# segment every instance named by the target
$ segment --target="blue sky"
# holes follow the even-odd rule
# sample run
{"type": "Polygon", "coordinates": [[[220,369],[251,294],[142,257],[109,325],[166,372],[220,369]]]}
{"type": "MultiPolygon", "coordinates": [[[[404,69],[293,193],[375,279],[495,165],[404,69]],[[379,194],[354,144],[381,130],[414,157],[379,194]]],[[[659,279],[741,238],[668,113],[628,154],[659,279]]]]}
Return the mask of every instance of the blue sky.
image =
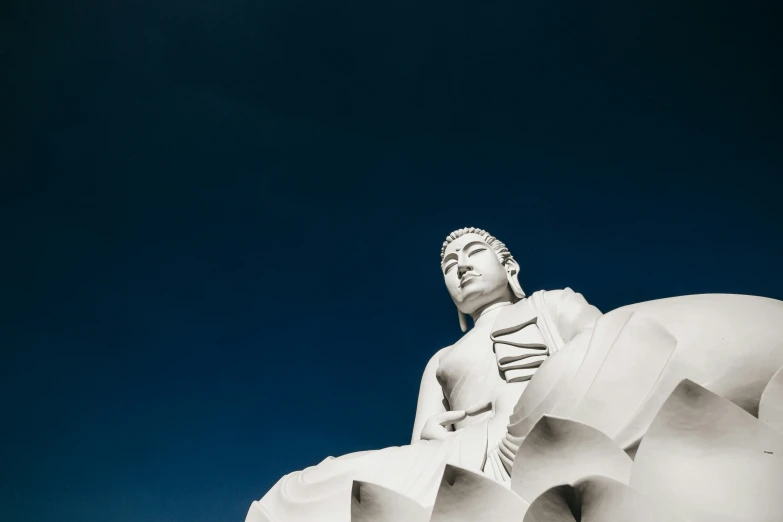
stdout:
{"type": "Polygon", "coordinates": [[[783,297],[781,213],[783,90],[773,3],[677,2],[550,3],[498,2],[258,2],[190,2],[10,3],[0,32],[10,80],[2,85],[8,111],[0,213],[6,226],[0,316],[0,402],[4,417],[0,455],[1,519],[19,521],[236,521],[283,474],[347,452],[407,443],[410,435],[420,374],[431,354],[459,338],[459,324],[438,270],[440,244],[449,231],[464,226],[484,227],[505,242],[521,265],[520,281],[527,291],[572,287],[605,312],[631,302],[708,291],[783,297]]]}

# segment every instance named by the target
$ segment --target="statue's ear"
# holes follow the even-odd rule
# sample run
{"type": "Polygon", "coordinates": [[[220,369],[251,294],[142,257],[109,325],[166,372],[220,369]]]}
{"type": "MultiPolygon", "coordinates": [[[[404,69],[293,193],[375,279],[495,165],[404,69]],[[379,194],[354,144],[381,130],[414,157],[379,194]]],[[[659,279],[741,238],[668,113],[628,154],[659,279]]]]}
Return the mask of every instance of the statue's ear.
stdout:
{"type": "Polygon", "coordinates": [[[464,333],[468,330],[466,317],[464,313],[458,309],[458,315],[460,327],[462,332],[464,333]]]}
{"type": "Polygon", "coordinates": [[[511,258],[506,261],[505,266],[510,287],[515,296],[521,299],[526,296],[518,280],[519,266],[517,262],[512,258],[511,258]]]}

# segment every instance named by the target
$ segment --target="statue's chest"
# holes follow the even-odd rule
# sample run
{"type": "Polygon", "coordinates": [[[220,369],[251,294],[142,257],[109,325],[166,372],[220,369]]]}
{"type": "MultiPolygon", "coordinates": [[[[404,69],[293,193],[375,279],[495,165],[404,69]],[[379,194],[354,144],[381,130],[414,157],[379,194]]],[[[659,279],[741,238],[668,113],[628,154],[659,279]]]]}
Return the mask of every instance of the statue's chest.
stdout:
{"type": "MultiPolygon", "coordinates": [[[[445,354],[441,357],[440,364],[436,373],[437,378],[443,388],[445,395],[450,402],[452,407],[457,407],[459,403],[481,400],[484,395],[491,394],[495,387],[504,382],[498,369],[492,342],[487,335],[482,339],[477,339],[470,342],[461,342],[455,345],[445,354]]],[[[463,408],[473,404],[462,404],[463,408]]]]}

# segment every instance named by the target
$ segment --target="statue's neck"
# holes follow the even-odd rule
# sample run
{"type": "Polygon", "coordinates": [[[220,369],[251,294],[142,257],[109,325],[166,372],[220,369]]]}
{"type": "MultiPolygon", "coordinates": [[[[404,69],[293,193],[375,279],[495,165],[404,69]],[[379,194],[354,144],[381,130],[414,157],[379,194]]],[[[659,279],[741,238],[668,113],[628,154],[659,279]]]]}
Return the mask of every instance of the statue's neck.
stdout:
{"type": "Polygon", "coordinates": [[[475,327],[482,326],[487,323],[493,321],[495,317],[499,314],[502,308],[513,304],[513,302],[509,300],[505,300],[497,302],[491,303],[477,310],[471,314],[475,327]]]}

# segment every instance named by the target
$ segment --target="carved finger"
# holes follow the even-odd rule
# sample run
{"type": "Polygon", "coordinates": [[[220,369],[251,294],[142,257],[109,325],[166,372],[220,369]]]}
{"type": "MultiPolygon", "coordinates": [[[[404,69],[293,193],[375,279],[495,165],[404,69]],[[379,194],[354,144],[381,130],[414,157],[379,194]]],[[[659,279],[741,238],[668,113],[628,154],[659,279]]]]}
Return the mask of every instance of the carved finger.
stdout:
{"type": "Polygon", "coordinates": [[[454,411],[449,411],[439,415],[438,418],[438,424],[444,426],[458,422],[466,418],[467,414],[464,410],[458,410],[454,411]]]}
{"type": "Polygon", "coordinates": [[[476,404],[464,410],[466,414],[471,416],[486,412],[492,410],[492,402],[490,401],[480,403],[476,404]]]}

